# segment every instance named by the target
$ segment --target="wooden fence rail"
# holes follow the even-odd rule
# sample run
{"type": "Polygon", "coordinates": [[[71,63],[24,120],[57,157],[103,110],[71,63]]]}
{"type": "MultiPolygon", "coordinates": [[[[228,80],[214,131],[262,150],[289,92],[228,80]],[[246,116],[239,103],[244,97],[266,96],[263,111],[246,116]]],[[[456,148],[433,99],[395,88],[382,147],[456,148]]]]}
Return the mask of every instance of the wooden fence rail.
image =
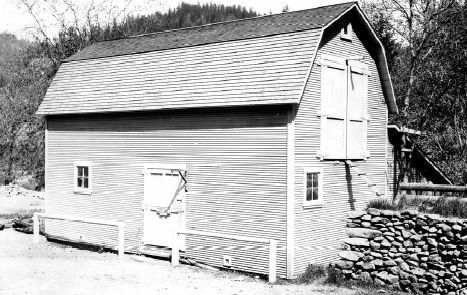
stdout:
{"type": "Polygon", "coordinates": [[[277,277],[276,271],[277,257],[277,240],[235,235],[224,234],[220,233],[208,232],[193,230],[182,230],[176,232],[172,246],[172,265],[178,265],[179,263],[178,235],[186,235],[205,236],[236,240],[270,244],[269,245],[269,275],[268,273],[269,282],[274,283],[277,277]]]}
{"type": "Polygon", "coordinates": [[[435,201],[441,198],[445,199],[447,201],[452,201],[457,200],[463,202],[467,202],[467,198],[457,197],[451,197],[439,196],[427,195],[421,194],[423,195],[415,195],[409,194],[405,195],[405,197],[408,201],[413,200],[419,199],[427,201],[435,201]]]}
{"type": "Polygon", "coordinates": [[[436,192],[434,191],[445,192],[463,192],[467,193],[467,186],[460,186],[441,184],[419,183],[400,183],[400,187],[398,187],[402,190],[424,191],[431,191],[436,192]]]}
{"type": "Polygon", "coordinates": [[[93,224],[106,225],[113,226],[118,228],[118,255],[121,259],[124,255],[124,239],[125,223],[117,221],[91,218],[73,216],[69,215],[61,214],[50,214],[35,212],[33,216],[33,239],[34,243],[39,242],[39,218],[45,219],[64,220],[76,222],[80,222],[93,224]]]}

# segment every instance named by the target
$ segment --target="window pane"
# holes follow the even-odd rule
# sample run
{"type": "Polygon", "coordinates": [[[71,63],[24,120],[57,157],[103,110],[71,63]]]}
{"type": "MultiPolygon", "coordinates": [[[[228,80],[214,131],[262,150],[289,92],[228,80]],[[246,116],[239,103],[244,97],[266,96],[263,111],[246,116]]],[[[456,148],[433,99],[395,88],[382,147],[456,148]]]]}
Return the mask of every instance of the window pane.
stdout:
{"type": "Polygon", "coordinates": [[[86,188],[90,187],[88,185],[88,183],[89,181],[87,177],[85,178],[84,179],[84,183],[83,187],[86,188]]]}
{"type": "Polygon", "coordinates": [[[83,167],[78,166],[77,169],[77,173],[78,177],[83,175],[83,168],[82,170],[83,167]]]}
{"type": "Polygon", "coordinates": [[[308,174],[307,175],[307,188],[311,188],[313,187],[313,183],[312,174],[310,173],[308,174]]]}
{"type": "Polygon", "coordinates": [[[316,188],[318,187],[318,183],[319,173],[314,173],[312,174],[313,178],[313,187],[316,188]]]}
{"type": "Polygon", "coordinates": [[[312,201],[313,199],[313,189],[311,188],[307,188],[306,193],[306,201],[312,201]]]}
{"type": "Polygon", "coordinates": [[[321,174],[317,172],[313,172],[311,173],[307,173],[306,194],[306,201],[315,201],[319,199],[319,174],[321,174]]]}
{"type": "Polygon", "coordinates": [[[78,177],[77,182],[77,187],[82,187],[83,183],[82,178],[78,177]]]}
{"type": "Polygon", "coordinates": [[[313,200],[318,200],[319,198],[319,192],[318,187],[314,187],[313,190],[313,200]]]}
{"type": "Polygon", "coordinates": [[[89,175],[89,167],[83,167],[84,172],[83,175],[83,176],[88,177],[89,175]]]}

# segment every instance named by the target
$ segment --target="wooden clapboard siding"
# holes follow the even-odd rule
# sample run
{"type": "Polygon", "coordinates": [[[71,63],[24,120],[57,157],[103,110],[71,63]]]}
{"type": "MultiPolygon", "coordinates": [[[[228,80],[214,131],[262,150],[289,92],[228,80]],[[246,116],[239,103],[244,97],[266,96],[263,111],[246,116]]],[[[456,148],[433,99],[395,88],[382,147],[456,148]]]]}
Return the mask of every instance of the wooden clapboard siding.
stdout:
{"type": "MultiPolygon", "coordinates": [[[[149,163],[188,164],[188,183],[186,225],[190,229],[265,238],[278,240],[278,275],[285,275],[286,255],[286,170],[287,110],[278,106],[268,106],[260,108],[241,108],[193,109],[184,111],[105,114],[96,115],[48,116],[46,179],[47,213],[58,213],[123,221],[127,224],[125,235],[126,251],[135,250],[138,245],[138,233],[142,233],[143,165],[149,163]],[[73,194],[73,162],[78,160],[92,161],[92,195],[73,194]]],[[[268,245],[232,241],[214,238],[188,237],[186,255],[218,267],[222,265],[222,255],[231,255],[234,268],[261,273],[268,273],[268,245]]],[[[109,227],[49,220],[46,225],[46,233],[55,236],[84,241],[113,247],[117,246],[117,231],[109,227]]]]}
{"type": "Polygon", "coordinates": [[[146,110],[184,108],[193,107],[296,103],[311,60],[311,56],[319,38],[319,30],[310,30],[302,32],[183,48],[87,60],[66,62],[62,65],[48,90],[45,98],[39,109],[37,114],[56,114],[146,110]]]}
{"type": "MultiPolygon", "coordinates": [[[[342,161],[337,164],[333,161],[320,161],[316,156],[320,146],[320,120],[318,116],[321,106],[321,67],[315,62],[305,89],[303,98],[297,112],[295,123],[295,230],[295,275],[304,271],[308,263],[327,263],[338,259],[337,252],[344,237],[346,215],[348,211],[362,209],[367,201],[376,197],[360,177],[347,170],[342,161]],[[321,207],[307,208],[303,206],[303,195],[304,185],[303,180],[305,167],[323,168],[323,195],[324,203],[321,207]]],[[[371,116],[371,120],[368,124],[368,147],[371,157],[365,162],[358,162],[359,168],[367,173],[368,178],[374,182],[384,192],[385,188],[386,150],[386,119],[387,107],[385,103],[380,80],[375,62],[353,31],[353,42],[344,41],[340,37],[340,27],[326,29],[317,54],[317,61],[322,54],[344,57],[356,55],[363,55],[371,73],[368,83],[368,111],[371,116]]]]}

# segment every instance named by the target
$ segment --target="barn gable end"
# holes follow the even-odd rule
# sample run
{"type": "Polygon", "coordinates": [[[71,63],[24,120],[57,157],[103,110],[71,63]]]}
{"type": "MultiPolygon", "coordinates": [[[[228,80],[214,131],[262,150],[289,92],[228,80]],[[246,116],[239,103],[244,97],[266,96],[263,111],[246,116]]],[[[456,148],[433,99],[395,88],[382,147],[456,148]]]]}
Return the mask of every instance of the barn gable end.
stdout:
{"type": "Polygon", "coordinates": [[[324,31],[314,64],[295,118],[295,193],[294,198],[295,222],[294,269],[296,274],[303,272],[309,263],[327,263],[338,259],[337,253],[342,247],[341,243],[344,237],[347,212],[364,208],[365,203],[376,196],[362,179],[354,173],[341,161],[320,160],[322,117],[321,93],[322,89],[321,80],[323,56],[330,56],[344,59],[357,56],[365,57],[362,62],[368,66],[369,73],[368,84],[368,96],[367,100],[369,116],[367,146],[370,157],[363,162],[357,162],[358,168],[367,173],[368,177],[384,192],[386,187],[385,182],[386,137],[387,107],[385,103],[375,56],[370,54],[365,45],[365,35],[356,29],[351,29],[351,41],[341,37],[341,29],[350,22],[353,28],[358,28],[361,24],[360,20],[353,18],[345,18],[324,31]],[[304,172],[308,171],[322,171],[323,193],[323,203],[317,206],[305,206],[304,201],[304,172]]]}

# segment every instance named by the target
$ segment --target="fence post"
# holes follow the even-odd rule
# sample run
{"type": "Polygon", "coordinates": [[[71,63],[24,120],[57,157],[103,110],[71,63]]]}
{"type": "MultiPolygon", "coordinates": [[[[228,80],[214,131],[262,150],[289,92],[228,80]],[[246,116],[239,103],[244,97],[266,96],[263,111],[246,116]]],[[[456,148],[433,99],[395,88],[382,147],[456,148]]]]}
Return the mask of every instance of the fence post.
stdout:
{"type": "Polygon", "coordinates": [[[275,240],[270,240],[269,243],[269,282],[271,283],[275,283],[276,281],[277,276],[276,271],[276,267],[277,247],[277,241],[275,240]]]}
{"type": "Polygon", "coordinates": [[[118,254],[119,258],[123,258],[124,256],[124,235],[125,227],[123,223],[122,223],[118,225],[118,254]]]}
{"type": "Polygon", "coordinates": [[[33,215],[33,243],[38,243],[39,241],[39,212],[34,212],[33,215]]]}

